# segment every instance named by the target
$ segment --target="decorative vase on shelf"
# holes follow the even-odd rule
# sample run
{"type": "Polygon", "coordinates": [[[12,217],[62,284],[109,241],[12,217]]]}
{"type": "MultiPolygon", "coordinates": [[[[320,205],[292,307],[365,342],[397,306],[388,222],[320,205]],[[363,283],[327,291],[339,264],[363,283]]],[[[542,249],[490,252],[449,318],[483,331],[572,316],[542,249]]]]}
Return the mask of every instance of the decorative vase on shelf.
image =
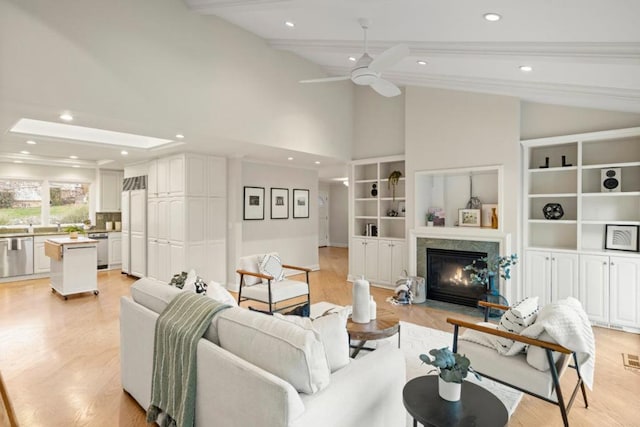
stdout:
{"type": "Polygon", "coordinates": [[[378,185],[374,183],[373,185],[372,183],[371,196],[373,197],[377,197],[378,193],[377,186],[378,185]]]}
{"type": "Polygon", "coordinates": [[[440,397],[448,401],[455,402],[460,401],[461,389],[462,383],[448,382],[444,381],[439,375],[438,378],[438,389],[440,397]]]}
{"type": "Polygon", "coordinates": [[[370,283],[362,277],[359,279],[354,280],[352,291],[353,296],[352,307],[352,321],[355,323],[369,323],[370,319],[370,283]]]}
{"type": "Polygon", "coordinates": [[[496,208],[490,208],[492,209],[491,220],[491,228],[494,229],[498,229],[498,219],[496,211],[496,208]]]}
{"type": "Polygon", "coordinates": [[[434,221],[427,221],[427,226],[430,227],[434,226],[434,221]]]}

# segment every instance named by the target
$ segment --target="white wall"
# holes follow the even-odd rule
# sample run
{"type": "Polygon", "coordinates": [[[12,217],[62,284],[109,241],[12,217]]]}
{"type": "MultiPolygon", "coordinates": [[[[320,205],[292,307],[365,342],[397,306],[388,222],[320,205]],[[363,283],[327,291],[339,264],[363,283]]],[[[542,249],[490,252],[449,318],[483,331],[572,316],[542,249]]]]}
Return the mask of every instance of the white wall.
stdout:
{"type": "Polygon", "coordinates": [[[234,240],[230,245],[232,252],[229,261],[233,274],[228,277],[236,277],[235,272],[239,256],[271,252],[278,252],[284,263],[312,268],[319,269],[318,250],[318,219],[317,214],[318,174],[316,170],[285,167],[270,164],[236,160],[229,163],[229,174],[240,174],[242,181],[230,178],[229,203],[235,204],[228,209],[230,225],[229,240],[234,240]],[[237,187],[241,186],[265,187],[265,220],[243,220],[243,205],[242,188],[237,187]],[[272,187],[289,189],[289,219],[270,219],[270,191],[272,187]],[[310,190],[309,218],[292,218],[293,188],[310,190]]]}
{"type": "MultiPolygon", "coordinates": [[[[502,208],[501,224],[504,231],[512,234],[512,249],[518,248],[518,227],[520,212],[519,132],[520,104],[518,98],[428,88],[408,87],[406,91],[406,114],[405,145],[407,186],[407,227],[411,228],[418,218],[414,218],[415,210],[414,190],[415,186],[415,175],[417,171],[500,165],[504,166],[503,192],[505,204],[502,208]]],[[[517,277],[515,274],[506,292],[508,298],[518,288],[517,277]]],[[[464,198],[468,200],[468,189],[464,198]]],[[[407,254],[410,258],[416,254],[407,254]]]]}
{"type": "Polygon", "coordinates": [[[529,139],[564,135],[633,127],[640,126],[640,114],[563,106],[526,102],[521,102],[521,139],[529,139]]]}
{"type": "Polygon", "coordinates": [[[383,97],[368,87],[356,87],[354,102],[354,132],[352,152],[352,160],[376,157],[381,157],[400,154],[404,154],[405,132],[405,94],[390,98],[383,97]]]}
{"type": "MultiPolygon", "coordinates": [[[[215,153],[215,140],[238,141],[302,151],[346,160],[350,158],[353,121],[353,85],[349,82],[326,85],[300,85],[299,79],[326,74],[320,67],[291,53],[273,49],[262,39],[214,16],[191,13],[180,0],[135,0],[114,2],[98,0],[2,0],[0,4],[0,51],[3,59],[0,63],[0,112],[7,108],[18,116],[52,120],[63,110],[70,109],[83,124],[121,131],[171,138],[178,132],[186,133],[188,144],[197,143],[215,153]]],[[[14,123],[0,123],[0,129],[6,129],[14,123]]]]}
{"type": "Polygon", "coordinates": [[[329,185],[329,234],[330,246],[343,247],[347,247],[349,242],[348,223],[348,188],[340,182],[336,182],[329,185]]]}

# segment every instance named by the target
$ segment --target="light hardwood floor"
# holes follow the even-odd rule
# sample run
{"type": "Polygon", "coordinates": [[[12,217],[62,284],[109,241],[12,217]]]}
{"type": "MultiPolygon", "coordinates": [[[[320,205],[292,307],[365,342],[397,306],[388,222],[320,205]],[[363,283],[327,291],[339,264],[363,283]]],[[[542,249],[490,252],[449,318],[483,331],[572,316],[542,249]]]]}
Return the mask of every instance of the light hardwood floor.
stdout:
{"type": "MultiPolygon", "coordinates": [[[[119,297],[128,294],[133,280],[115,271],[99,273],[99,297],[88,294],[71,297],[67,302],[49,291],[48,280],[43,279],[0,284],[0,370],[4,378],[21,426],[145,426],[143,409],[121,389],[119,362],[119,297]]],[[[640,371],[624,369],[621,353],[640,354],[640,336],[594,327],[598,348],[595,388],[589,395],[590,407],[586,410],[579,396],[570,415],[571,426],[640,426],[640,371]]],[[[320,252],[321,271],[312,273],[312,302],[327,301],[342,305],[351,304],[351,286],[345,279],[347,271],[347,250],[338,248],[322,248],[320,252]]],[[[455,313],[418,306],[392,307],[384,301],[392,292],[373,287],[372,292],[379,306],[389,307],[397,312],[402,320],[430,327],[451,331],[445,320],[449,317],[466,318],[455,313]]],[[[562,426],[559,408],[526,395],[510,421],[509,426],[562,426]]]]}

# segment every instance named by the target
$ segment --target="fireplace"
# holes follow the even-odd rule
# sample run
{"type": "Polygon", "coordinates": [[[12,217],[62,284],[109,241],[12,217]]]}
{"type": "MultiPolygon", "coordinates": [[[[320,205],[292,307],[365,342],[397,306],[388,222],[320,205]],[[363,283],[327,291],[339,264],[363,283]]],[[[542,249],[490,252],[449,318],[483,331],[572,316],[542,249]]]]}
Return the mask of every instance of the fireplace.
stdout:
{"type": "Polygon", "coordinates": [[[457,250],[426,248],[427,283],[427,298],[447,302],[476,307],[479,300],[483,300],[486,290],[484,285],[473,284],[468,271],[464,271],[464,267],[481,258],[488,255],[484,252],[478,252],[457,250]]]}

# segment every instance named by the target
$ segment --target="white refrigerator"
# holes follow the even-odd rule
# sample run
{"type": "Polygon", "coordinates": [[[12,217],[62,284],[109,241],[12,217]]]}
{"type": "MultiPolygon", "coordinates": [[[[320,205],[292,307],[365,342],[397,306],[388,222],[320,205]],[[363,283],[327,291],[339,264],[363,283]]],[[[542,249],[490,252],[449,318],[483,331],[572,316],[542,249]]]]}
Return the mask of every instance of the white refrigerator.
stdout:
{"type": "Polygon", "coordinates": [[[121,205],[122,219],[122,272],[137,277],[145,277],[147,273],[147,201],[146,176],[126,178],[123,184],[123,188],[121,205]]]}

